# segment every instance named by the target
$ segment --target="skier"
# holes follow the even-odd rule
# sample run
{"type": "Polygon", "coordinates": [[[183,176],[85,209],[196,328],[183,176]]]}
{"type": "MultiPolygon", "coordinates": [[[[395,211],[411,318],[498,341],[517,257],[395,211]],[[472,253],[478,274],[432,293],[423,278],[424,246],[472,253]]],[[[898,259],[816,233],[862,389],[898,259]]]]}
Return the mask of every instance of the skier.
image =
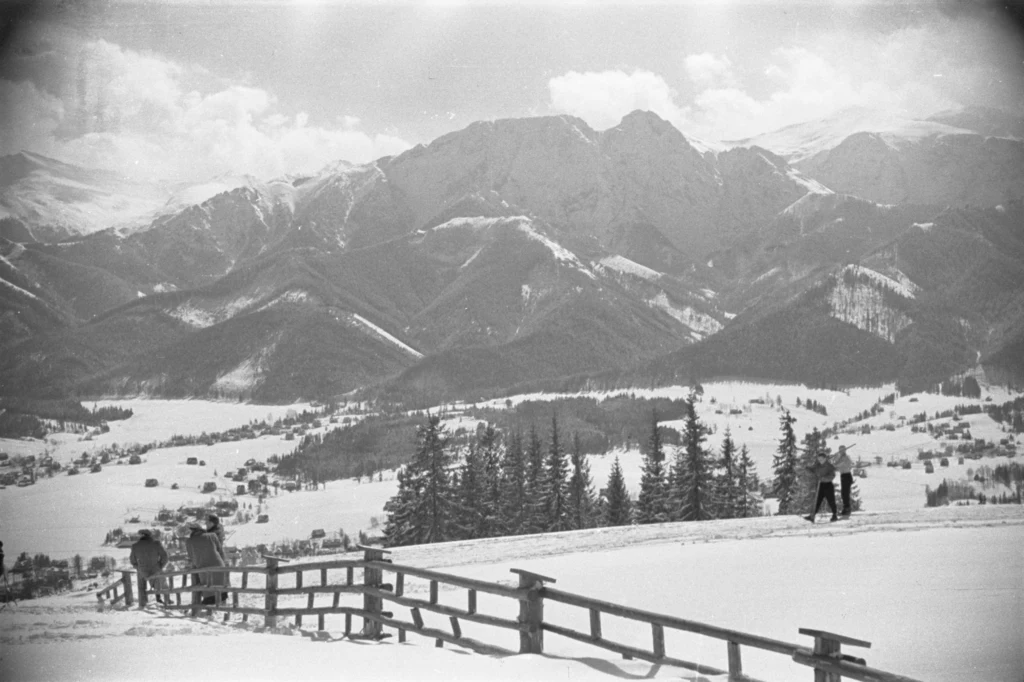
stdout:
{"type": "Polygon", "coordinates": [[[835,495],[834,478],[836,470],[824,452],[818,452],[814,466],[807,467],[807,471],[813,474],[818,482],[818,488],[814,508],[811,514],[804,519],[814,524],[816,513],[823,499],[827,501],[832,514],[830,522],[838,521],[835,495]]]}
{"type": "MultiPolygon", "coordinates": [[[[139,595],[138,600],[140,609],[147,605],[147,590],[149,583],[158,591],[163,587],[163,580],[157,577],[163,570],[168,561],[168,555],[162,544],[153,538],[152,533],[149,529],[141,529],[138,534],[140,538],[132,545],[129,559],[131,564],[136,570],[139,595]]],[[[163,603],[163,599],[158,592],[155,600],[159,603],[163,603]]]]}
{"type": "Polygon", "coordinates": [[[847,452],[847,447],[844,445],[839,447],[838,453],[833,463],[836,469],[840,474],[841,497],[843,506],[841,515],[845,518],[849,517],[852,511],[851,492],[853,477],[852,471],[853,467],[853,463],[847,452]]]}

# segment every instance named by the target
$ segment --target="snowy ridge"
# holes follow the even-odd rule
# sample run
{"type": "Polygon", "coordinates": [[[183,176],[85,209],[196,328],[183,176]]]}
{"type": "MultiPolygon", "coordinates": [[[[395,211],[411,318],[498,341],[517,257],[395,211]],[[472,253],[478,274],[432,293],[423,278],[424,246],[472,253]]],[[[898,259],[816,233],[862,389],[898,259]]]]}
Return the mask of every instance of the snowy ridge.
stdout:
{"type": "Polygon", "coordinates": [[[529,218],[525,216],[512,216],[510,217],[461,217],[453,218],[430,229],[433,231],[439,231],[449,229],[463,229],[482,230],[489,229],[495,226],[524,221],[529,222],[529,218]]]}
{"type": "Polygon", "coordinates": [[[838,275],[828,298],[832,316],[892,343],[899,332],[912,322],[908,314],[890,305],[882,290],[887,290],[907,299],[914,298],[915,285],[903,276],[904,282],[900,282],[872,270],[855,265],[849,265],[838,275]],[[849,272],[857,276],[851,284],[846,276],[849,272]],[[869,284],[860,279],[861,274],[869,278],[869,284]]]}
{"type": "Polygon", "coordinates": [[[817,181],[806,177],[794,168],[789,168],[786,173],[788,177],[798,184],[806,188],[812,194],[834,194],[833,191],[817,181]]]}
{"type": "Polygon", "coordinates": [[[723,326],[718,320],[689,306],[680,309],[673,306],[669,300],[666,293],[662,291],[654,298],[648,301],[649,306],[662,310],[678,321],[690,328],[692,337],[696,340],[700,340],[721,330],[723,326]]]}
{"type": "Polygon", "coordinates": [[[262,378],[266,368],[266,361],[274,352],[277,344],[272,344],[245,360],[232,370],[220,376],[213,384],[213,388],[226,393],[239,393],[250,391],[262,382],[262,378]]]}
{"type": "Polygon", "coordinates": [[[592,279],[596,279],[596,276],[587,268],[583,264],[572,252],[545,236],[538,232],[528,223],[521,223],[517,226],[519,230],[526,234],[529,238],[542,244],[551,252],[558,261],[567,263],[592,279]]]}
{"type": "Polygon", "coordinates": [[[0,282],[8,287],[17,293],[28,297],[38,301],[42,301],[39,297],[32,293],[6,280],[7,279],[0,278],[0,282]]]}
{"type": "Polygon", "coordinates": [[[423,354],[404,343],[386,331],[355,313],[350,313],[350,319],[358,325],[368,331],[372,334],[392,344],[405,351],[416,358],[422,358],[423,354]]]}
{"type": "Polygon", "coordinates": [[[661,277],[662,273],[642,265],[620,255],[616,255],[603,258],[597,263],[597,267],[601,269],[612,270],[621,273],[633,275],[640,278],[648,280],[655,280],[661,277]]]}
{"type": "Polygon", "coordinates": [[[917,292],[920,291],[920,287],[914,283],[901,272],[899,274],[899,280],[894,279],[873,270],[854,264],[849,264],[841,272],[839,276],[842,277],[847,273],[851,273],[856,276],[865,276],[871,279],[876,286],[880,286],[909,299],[914,299],[917,292]]]}
{"type": "MultiPolygon", "coordinates": [[[[205,309],[186,302],[178,306],[164,310],[167,314],[196,328],[205,328],[230,318],[240,311],[250,306],[256,302],[255,298],[241,296],[221,307],[211,310],[205,309]]],[[[269,305],[278,301],[274,300],[269,305]]]]}

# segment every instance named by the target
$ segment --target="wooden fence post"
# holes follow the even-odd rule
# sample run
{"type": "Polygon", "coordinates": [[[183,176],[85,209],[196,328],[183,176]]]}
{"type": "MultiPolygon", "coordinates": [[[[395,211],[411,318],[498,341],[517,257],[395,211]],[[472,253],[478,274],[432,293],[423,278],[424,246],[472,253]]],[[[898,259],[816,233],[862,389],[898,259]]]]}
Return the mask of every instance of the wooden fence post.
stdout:
{"type": "Polygon", "coordinates": [[[277,617],[276,615],[277,603],[278,578],[279,558],[270,556],[264,556],[266,563],[266,572],[265,619],[265,625],[268,629],[276,627],[277,617]]]}
{"type": "Polygon", "coordinates": [[[520,608],[519,623],[527,625],[526,630],[520,630],[520,653],[543,653],[543,601],[542,590],[545,582],[556,583],[555,579],[519,569],[509,569],[513,573],[519,575],[519,587],[528,590],[528,594],[520,602],[520,608]]]}
{"type": "MultiPolygon", "coordinates": [[[[123,583],[125,591],[125,601],[126,607],[130,607],[133,603],[132,577],[133,573],[132,571],[122,570],[121,573],[122,574],[121,581],[123,583]]],[[[140,593],[140,604],[143,596],[140,593]]]]}
{"type": "MultiPolygon", "coordinates": [[[[382,573],[381,569],[366,566],[363,571],[364,577],[363,583],[365,588],[382,589],[382,573]]],[[[364,617],[364,625],[360,636],[373,639],[381,639],[383,625],[376,620],[364,617]]],[[[379,616],[382,612],[383,600],[379,597],[364,593],[364,610],[368,613],[379,616]]],[[[385,554],[390,552],[381,548],[368,547],[357,545],[364,553],[364,561],[386,561],[385,554]]]]}

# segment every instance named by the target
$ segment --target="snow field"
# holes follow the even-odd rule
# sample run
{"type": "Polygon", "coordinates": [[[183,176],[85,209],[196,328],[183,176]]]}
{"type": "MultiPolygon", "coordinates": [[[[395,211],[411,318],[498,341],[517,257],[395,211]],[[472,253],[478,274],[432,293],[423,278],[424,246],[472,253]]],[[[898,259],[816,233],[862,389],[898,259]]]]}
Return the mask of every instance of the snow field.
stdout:
{"type": "MultiPolygon", "coordinates": [[[[552,577],[560,590],[804,645],[798,627],[830,630],[872,642],[870,650],[847,649],[866,658],[870,666],[933,682],[1019,682],[1024,671],[1024,583],[1024,556],[1019,549],[1024,536],[1024,514],[1019,506],[940,509],[856,516],[847,523],[812,527],[791,516],[622,528],[398,548],[390,556],[396,562],[514,586],[518,578],[509,569],[520,568],[552,577]]],[[[480,656],[447,644],[443,650],[413,633],[402,646],[394,636],[379,643],[339,641],[344,618],[327,617],[328,642],[313,642],[287,622],[272,633],[262,631],[259,617],[248,624],[162,615],[157,610],[96,610],[93,592],[77,592],[20,603],[0,613],[0,678],[7,680],[234,679],[469,680],[595,680],[626,679],[725,680],[671,667],[624,660],[611,652],[546,633],[544,656],[480,656]],[[197,657],[197,650],[217,652],[197,657]]],[[[772,681],[810,679],[811,671],[782,656],[742,647],[744,671],[753,677],[772,681]]],[[[725,668],[725,646],[722,641],[666,630],[668,655],[725,668]]],[[[606,615],[601,622],[606,638],[639,647],[650,647],[650,627],[606,615]]],[[[545,620],[587,633],[588,611],[545,601],[545,620]]],[[[517,633],[460,620],[465,635],[518,650],[517,633]]],[[[511,620],[519,613],[516,602],[480,592],[479,611],[511,620]]],[[[465,608],[466,590],[441,585],[439,603],[465,608]]],[[[406,594],[426,597],[428,582],[411,577],[406,580],[406,594]]],[[[424,613],[427,625],[450,630],[446,618],[424,613]]],[[[388,604],[399,618],[410,619],[406,608],[388,604]]],[[[306,621],[303,630],[311,634],[315,621],[306,621]]],[[[341,581],[341,571],[332,571],[332,583],[341,581]]],[[[282,578],[282,588],[294,583],[291,576],[282,578]]],[[[393,582],[395,574],[385,571],[383,580],[393,582]]]]}

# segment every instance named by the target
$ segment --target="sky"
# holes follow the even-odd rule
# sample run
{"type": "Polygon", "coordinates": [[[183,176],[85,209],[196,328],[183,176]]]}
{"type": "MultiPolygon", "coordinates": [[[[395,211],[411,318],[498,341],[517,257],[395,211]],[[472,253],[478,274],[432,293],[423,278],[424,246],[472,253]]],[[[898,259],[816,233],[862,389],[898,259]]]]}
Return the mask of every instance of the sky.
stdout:
{"type": "Polygon", "coordinates": [[[567,114],[581,118],[597,131],[612,127],[636,108],[653,111],[688,135],[707,141],[735,140],[854,108],[914,119],[970,104],[1024,110],[1024,41],[1005,3],[908,0],[894,2],[782,0],[655,2],[557,1],[553,2],[273,0],[84,0],[76,2],[0,1],[0,155],[27,150],[83,166],[112,169],[132,178],[199,182],[223,173],[247,173],[263,179],[314,171],[339,160],[360,164],[431,141],[478,120],[567,114]]]}

